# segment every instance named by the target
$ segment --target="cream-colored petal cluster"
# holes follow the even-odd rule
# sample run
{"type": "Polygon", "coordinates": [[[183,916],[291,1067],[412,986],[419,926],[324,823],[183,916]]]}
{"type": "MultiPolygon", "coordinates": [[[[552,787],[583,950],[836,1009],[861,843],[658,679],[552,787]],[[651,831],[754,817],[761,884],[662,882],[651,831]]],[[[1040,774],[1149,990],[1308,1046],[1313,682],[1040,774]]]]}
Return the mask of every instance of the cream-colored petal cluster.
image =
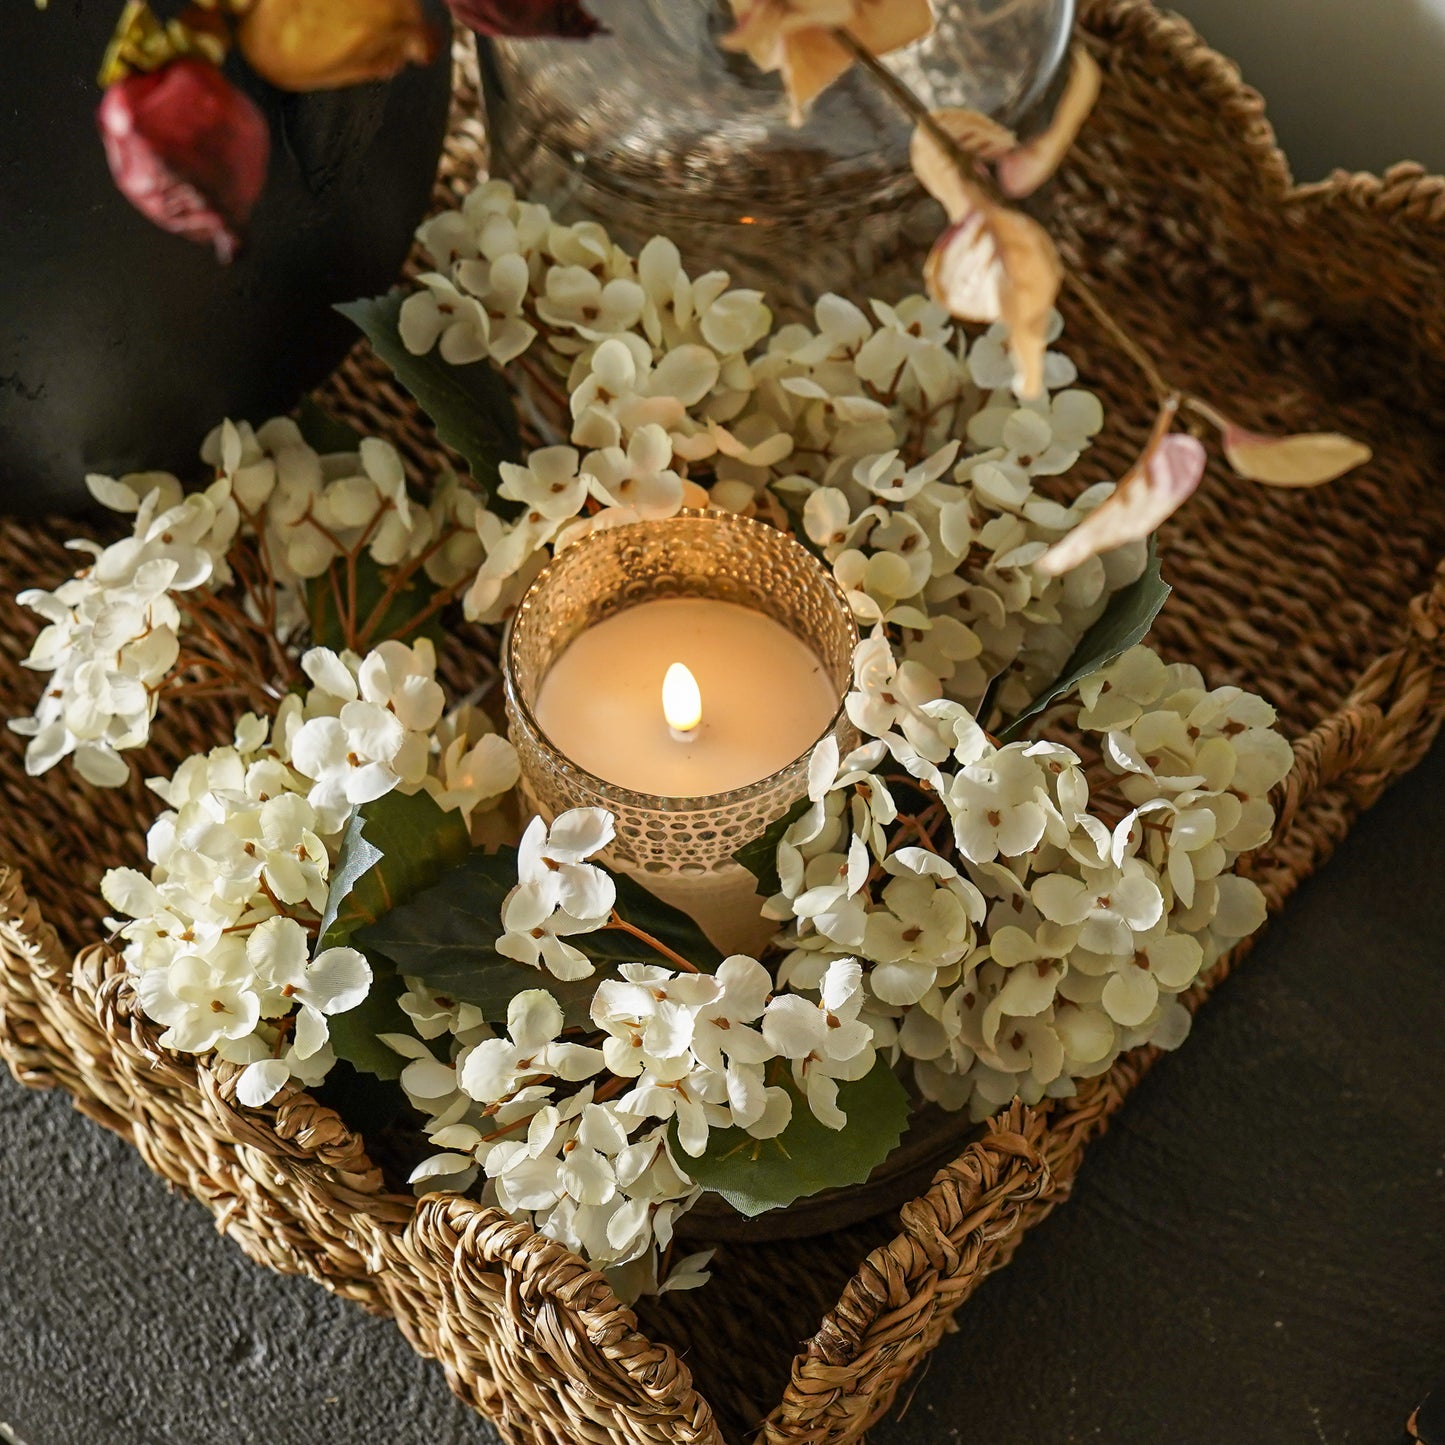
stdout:
{"type": "Polygon", "coordinates": [[[1176,1047],[1188,1031],[1189,1015],[1179,998],[1235,944],[1261,926],[1266,908],[1257,884],[1233,871],[1241,854],[1266,842],[1274,823],[1270,792],[1286,775],[1294,757],[1267,702],[1237,688],[1206,689],[1196,668],[1168,664],[1137,646],[1082,684],[1078,724],[1108,783],[1092,788],[1080,750],[1044,740],[995,745],[958,703],[908,689],[880,634],[860,648],[849,714],[875,740],[843,760],[830,742],[815,754],[810,809],[783,836],[777,859],[782,891],[769,905],[770,916],[791,924],[780,979],[805,988],[845,954],[861,963],[877,1045],[911,1061],[919,1088],[928,1098],[985,1118],[1017,1096],[1029,1102],[1066,1095],[1138,1044],[1176,1047]],[[881,830],[877,813],[892,823],[902,795],[934,822],[927,835],[881,830]],[[900,766],[913,782],[891,785],[881,774],[900,766]]]}

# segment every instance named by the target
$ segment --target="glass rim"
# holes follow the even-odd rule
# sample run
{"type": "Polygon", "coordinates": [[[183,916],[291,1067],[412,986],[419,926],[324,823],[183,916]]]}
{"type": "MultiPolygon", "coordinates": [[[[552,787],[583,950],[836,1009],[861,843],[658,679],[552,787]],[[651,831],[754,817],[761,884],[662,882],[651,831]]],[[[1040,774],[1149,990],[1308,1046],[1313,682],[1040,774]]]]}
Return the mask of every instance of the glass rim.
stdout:
{"type": "Polygon", "coordinates": [[[570,759],[539,724],[529,700],[522,696],[513,664],[517,629],[548,581],[552,580],[569,553],[634,529],[663,527],[676,520],[705,521],[751,533],[795,551],[816,568],[826,590],[837,603],[851,641],[847,652],[851,661],[862,638],[846,596],[830,569],[788,532],[761,521],[717,508],[684,508],[667,518],[631,522],[593,532],[554,556],[529,584],[507,625],[501,656],[505,700],[538,743],[588,792],[608,796],[635,810],[674,813],[713,811],[767,794],[808,761],[819,744],[837,732],[847,719],[847,682],[828,724],[806,750],[779,769],[751,783],[719,793],[692,795],[650,794],[607,781],[570,759]]]}

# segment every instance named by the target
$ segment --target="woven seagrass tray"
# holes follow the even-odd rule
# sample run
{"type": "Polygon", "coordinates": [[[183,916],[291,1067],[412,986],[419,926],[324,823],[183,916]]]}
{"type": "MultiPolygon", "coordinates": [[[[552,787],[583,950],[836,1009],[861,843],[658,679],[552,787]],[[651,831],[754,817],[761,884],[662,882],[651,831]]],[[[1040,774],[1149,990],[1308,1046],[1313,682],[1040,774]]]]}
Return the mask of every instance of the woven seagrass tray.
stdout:
{"type": "MultiPolygon", "coordinates": [[[[82,1112],[131,1141],[153,1169],[203,1202],[250,1257],[393,1316],[416,1349],[439,1359],[453,1388],[518,1443],[585,1445],[840,1445],[861,1437],[986,1274],[1006,1263],[1026,1231],[1066,1196],[1084,1152],[1155,1056],[1137,1051],[1068,1101],[1007,1111],[904,1208],[815,1240],[722,1246],[709,1287],[631,1311],[573,1255],[500,1214],[453,1196],[414,1202],[331,1110],[299,1091],[255,1112],[235,1106],[231,1071],[162,1052],[102,934],[97,882],[103,867],[136,860],[155,801],[137,784],[106,795],[61,779],[27,781],[15,743],[0,755],[0,1051],[23,1083],[69,1089],[82,1112]]],[[[1266,492],[1217,472],[1164,537],[1165,573],[1177,588],[1155,634],[1167,653],[1200,664],[1213,683],[1244,682],[1273,700],[1295,745],[1295,769],[1279,792],[1279,829],[1250,865],[1275,910],[1330,853],[1359,811],[1421,758],[1445,715],[1445,468],[1445,182],[1410,165],[1293,190],[1257,96],[1186,25],[1137,0],[1096,0],[1083,6],[1083,29],[1107,76],[1103,99],[1050,201],[1052,230],[1114,308],[1184,382],[1261,431],[1335,426],[1374,444],[1374,464],[1319,493],[1266,492]]],[[[0,710],[28,713],[38,681],[18,667],[35,626],[10,600],[15,589],[66,575],[65,525],[0,523],[0,710]]],[[[1105,397],[1111,426],[1087,460],[1095,475],[1117,475],[1138,447],[1152,410],[1136,375],[1081,314],[1070,316],[1069,345],[1089,386],[1105,397]]],[[[328,386],[328,405],[396,439],[421,466],[435,443],[369,357],[356,354],[328,386]]],[[[230,734],[220,709],[172,714],[148,761],[157,770],[230,734]]],[[[459,195],[473,180],[483,143],[474,102],[463,94],[443,170],[443,192],[459,195]]]]}

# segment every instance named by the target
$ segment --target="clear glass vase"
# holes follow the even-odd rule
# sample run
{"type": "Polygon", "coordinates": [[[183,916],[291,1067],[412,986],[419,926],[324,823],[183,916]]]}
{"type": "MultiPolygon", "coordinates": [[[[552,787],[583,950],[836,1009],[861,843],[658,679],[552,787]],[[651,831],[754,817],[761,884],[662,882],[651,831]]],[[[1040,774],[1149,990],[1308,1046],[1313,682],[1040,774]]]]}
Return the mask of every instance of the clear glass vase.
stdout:
{"type": "MultiPolygon", "coordinates": [[[[907,162],[911,125],[879,87],[857,68],[820,97],[803,127],[792,127],[780,80],[718,45],[733,21],[727,0],[588,0],[609,33],[584,42],[496,41],[481,44],[493,174],[511,179],[526,198],[547,202],[563,220],[598,219],[625,245],[636,248],[656,233],[672,237],[693,273],[726,268],[736,284],[764,290],[780,315],[798,315],[825,291],[892,298],[919,287],[919,266],[941,225],[941,213],[916,184],[907,162]]],[[[1026,131],[1051,91],[1067,49],[1075,0],[938,0],[936,33],[886,60],[930,106],[970,106],[1026,131]]]]}

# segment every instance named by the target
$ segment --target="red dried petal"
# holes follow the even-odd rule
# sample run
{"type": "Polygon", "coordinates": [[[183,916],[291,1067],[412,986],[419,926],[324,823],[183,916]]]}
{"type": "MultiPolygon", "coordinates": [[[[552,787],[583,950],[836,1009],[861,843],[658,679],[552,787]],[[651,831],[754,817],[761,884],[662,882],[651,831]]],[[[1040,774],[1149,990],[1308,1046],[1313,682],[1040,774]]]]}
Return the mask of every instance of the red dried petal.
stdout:
{"type": "Polygon", "coordinates": [[[251,213],[265,183],[271,137],[264,117],[251,101],[224,78],[214,65],[194,57],[182,57],[153,72],[136,72],[107,89],[96,115],[109,167],[117,188],[142,214],[162,229],[198,243],[212,245],[220,262],[229,262],[238,248],[251,213]]]}
{"type": "Polygon", "coordinates": [[[564,38],[584,38],[599,31],[600,25],[582,7],[579,0],[446,0],[456,20],[478,34],[496,37],[521,38],[553,37],[564,38]]]}

